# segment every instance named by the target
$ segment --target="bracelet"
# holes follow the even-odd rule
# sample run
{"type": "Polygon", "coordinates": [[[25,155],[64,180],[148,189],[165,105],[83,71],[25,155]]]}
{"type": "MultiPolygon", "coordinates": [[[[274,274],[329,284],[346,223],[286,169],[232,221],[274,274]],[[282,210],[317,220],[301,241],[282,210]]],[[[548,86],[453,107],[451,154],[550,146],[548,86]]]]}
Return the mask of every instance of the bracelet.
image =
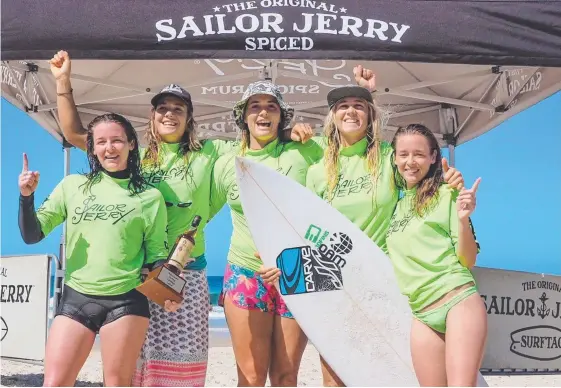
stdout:
{"type": "Polygon", "coordinates": [[[57,96],[62,96],[68,94],[72,94],[73,90],[73,88],[71,88],[69,92],[65,92],[59,93],[57,90],[57,96]]]}

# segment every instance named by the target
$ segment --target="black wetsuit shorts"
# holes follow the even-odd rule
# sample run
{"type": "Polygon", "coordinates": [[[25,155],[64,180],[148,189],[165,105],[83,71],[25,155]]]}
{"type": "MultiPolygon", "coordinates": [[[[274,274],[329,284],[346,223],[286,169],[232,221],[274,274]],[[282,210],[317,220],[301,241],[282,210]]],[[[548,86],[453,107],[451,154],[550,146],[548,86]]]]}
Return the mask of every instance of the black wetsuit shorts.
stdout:
{"type": "Polygon", "coordinates": [[[83,294],[65,285],[63,295],[59,304],[56,315],[62,315],[70,318],[80,323],[89,329],[97,333],[101,327],[127,315],[135,315],[150,318],[150,312],[147,298],[141,293],[135,289],[124,294],[111,296],[96,296],[83,294]]]}

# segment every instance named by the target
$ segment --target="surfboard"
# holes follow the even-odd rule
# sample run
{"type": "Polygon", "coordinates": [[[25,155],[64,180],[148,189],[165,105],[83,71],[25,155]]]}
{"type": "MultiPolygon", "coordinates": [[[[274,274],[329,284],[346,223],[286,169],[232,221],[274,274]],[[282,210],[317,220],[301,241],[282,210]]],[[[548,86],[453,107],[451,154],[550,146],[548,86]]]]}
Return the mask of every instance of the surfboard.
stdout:
{"type": "MultiPolygon", "coordinates": [[[[265,266],[281,268],[282,274],[277,287],[292,314],[318,351],[347,386],[418,386],[410,354],[410,336],[411,314],[406,297],[400,293],[390,260],[377,245],[343,215],[305,187],[268,167],[241,157],[236,157],[236,170],[241,202],[253,238],[265,266]]],[[[481,375],[479,386],[487,386],[481,375]]]]}

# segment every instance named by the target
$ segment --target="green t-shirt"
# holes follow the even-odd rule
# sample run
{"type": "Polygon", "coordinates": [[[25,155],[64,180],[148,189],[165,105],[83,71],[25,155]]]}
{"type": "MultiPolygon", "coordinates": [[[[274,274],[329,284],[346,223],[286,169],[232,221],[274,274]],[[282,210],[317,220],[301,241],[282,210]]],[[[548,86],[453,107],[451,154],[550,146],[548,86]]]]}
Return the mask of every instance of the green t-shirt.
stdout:
{"type": "Polygon", "coordinates": [[[160,192],[152,187],[138,194],[132,196],[127,188],[130,179],[115,179],[102,172],[100,181],[92,185],[90,190],[84,191],[87,180],[84,175],[69,175],[62,180],[36,212],[43,233],[46,237],[55,227],[67,220],[66,248],[67,252],[65,283],[80,293],[94,295],[118,295],[128,292],[140,284],[141,267],[146,263],[151,263],[166,258],[168,254],[166,229],[167,219],[164,201],[160,192]]]}
{"type": "MultiPolygon", "coordinates": [[[[156,167],[143,163],[143,174],[148,183],[156,187],[162,194],[166,203],[168,220],[168,236],[170,249],[172,248],[178,236],[190,228],[191,222],[195,215],[199,215],[201,219],[195,241],[195,246],[191,255],[196,261],[189,264],[187,269],[198,270],[206,268],[204,229],[209,218],[210,184],[212,168],[219,156],[237,148],[236,142],[217,140],[207,140],[200,151],[189,153],[185,158],[180,152],[180,145],[176,143],[161,143],[160,150],[160,164],[156,167]]],[[[144,157],[146,150],[142,148],[140,156],[144,157]]]]}
{"type": "MultiPolygon", "coordinates": [[[[374,183],[372,175],[368,170],[366,155],[367,139],[365,138],[351,146],[341,149],[339,157],[339,182],[331,194],[331,205],[348,218],[364,232],[381,248],[386,252],[386,235],[398,198],[398,192],[393,181],[393,171],[392,162],[393,152],[390,144],[384,142],[381,146],[381,150],[379,170],[379,175],[374,183]]],[[[327,179],[327,172],[323,160],[309,169],[306,183],[307,187],[323,199],[328,200],[327,179]]]]}
{"type": "MultiPolygon", "coordinates": [[[[236,181],[235,160],[237,153],[235,151],[219,158],[214,167],[211,189],[211,217],[218,212],[226,202],[230,205],[233,229],[228,257],[228,262],[254,271],[258,270],[261,265],[260,261],[253,255],[257,251],[243,212],[236,181]]],[[[308,168],[322,157],[323,153],[322,147],[312,140],[302,144],[298,142],[291,142],[283,144],[275,140],[260,150],[247,150],[245,157],[259,162],[270,167],[304,185],[308,168]]]]}
{"type": "Polygon", "coordinates": [[[470,282],[475,282],[470,270],[462,265],[456,253],[456,247],[458,239],[458,220],[456,204],[457,192],[444,183],[438,191],[439,195],[438,203],[422,218],[415,215],[413,211],[413,200],[417,188],[405,190],[403,198],[399,201],[388,232],[387,242],[389,251],[389,255],[394,267],[398,284],[403,294],[407,296],[413,312],[419,312],[455,288],[470,282]]]}

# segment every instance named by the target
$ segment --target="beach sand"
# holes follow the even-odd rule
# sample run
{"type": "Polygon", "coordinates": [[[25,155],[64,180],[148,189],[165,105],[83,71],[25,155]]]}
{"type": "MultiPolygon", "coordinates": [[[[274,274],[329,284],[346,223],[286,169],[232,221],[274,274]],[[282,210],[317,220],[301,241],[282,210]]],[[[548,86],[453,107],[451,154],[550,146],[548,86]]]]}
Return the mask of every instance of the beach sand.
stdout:
{"type": "MultiPolygon", "coordinates": [[[[235,361],[229,333],[223,313],[221,308],[215,307],[209,316],[210,334],[209,364],[206,381],[206,386],[217,387],[229,387],[237,385],[237,375],[235,361]]],[[[1,377],[0,386],[25,387],[41,386],[43,381],[43,366],[7,360],[1,360],[1,377]]],[[[556,375],[528,375],[498,376],[485,376],[490,387],[561,387],[561,373],[556,375]]],[[[319,356],[315,348],[310,344],[306,348],[302,361],[298,378],[298,386],[309,386],[320,387],[322,383],[319,356]]],[[[102,386],[102,365],[98,337],[88,359],[77,379],[76,386],[87,387],[102,386]]]]}
{"type": "MultiPolygon", "coordinates": [[[[232,347],[230,345],[226,332],[211,335],[211,346],[209,354],[209,367],[205,386],[237,386],[236,369],[232,347]]],[[[43,379],[43,367],[39,366],[10,361],[2,360],[1,365],[1,386],[41,386],[43,379]]],[[[529,376],[485,376],[489,386],[504,387],[561,387],[561,375],[533,375],[529,376]]],[[[298,386],[321,386],[321,372],[318,354],[313,346],[309,344],[304,354],[299,375],[298,386]]],[[[92,351],[78,378],[76,385],[81,387],[102,386],[102,371],[101,358],[98,344],[92,351]]]]}

